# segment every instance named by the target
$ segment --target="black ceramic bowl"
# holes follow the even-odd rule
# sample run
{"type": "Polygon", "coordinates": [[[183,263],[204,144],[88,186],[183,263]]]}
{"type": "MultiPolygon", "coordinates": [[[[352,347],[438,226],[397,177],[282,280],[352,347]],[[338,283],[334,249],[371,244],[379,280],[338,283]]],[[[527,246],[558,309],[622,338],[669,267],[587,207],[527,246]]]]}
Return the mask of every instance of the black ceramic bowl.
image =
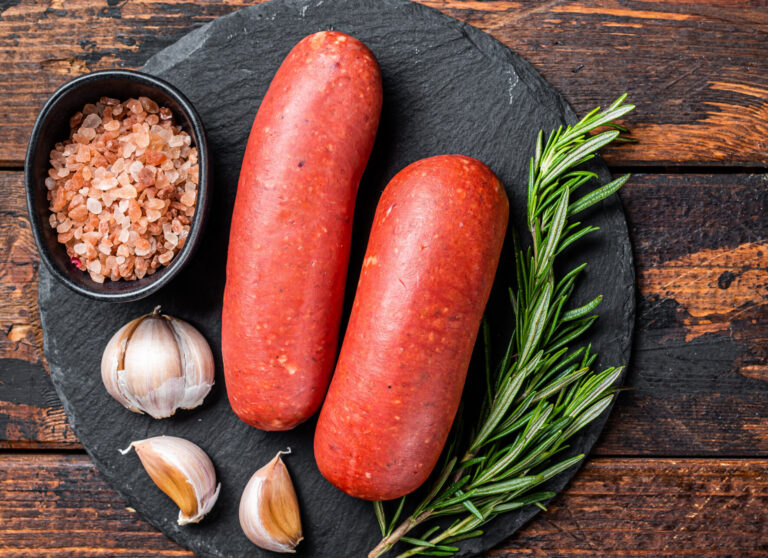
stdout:
{"type": "Polygon", "coordinates": [[[126,302],[143,298],[156,291],[172,280],[191,258],[200,239],[209,204],[209,157],[202,121],[192,105],[178,89],[163,80],[139,72],[123,70],[104,70],[78,77],[59,88],[44,105],[34,125],[26,156],[25,167],[26,196],[32,229],[42,261],[58,279],[79,294],[102,301],[126,302]],[[58,243],[56,231],[49,224],[50,211],[44,182],[50,167],[49,156],[56,143],[69,138],[69,118],[88,103],[95,103],[102,95],[124,100],[145,96],[170,109],[174,116],[174,122],[188,133],[197,148],[200,174],[196,209],[186,243],[167,267],[161,267],[154,275],[131,281],[122,280],[114,281],[106,280],[100,284],[91,280],[87,272],[80,271],[70,262],[64,246],[58,243]]]}

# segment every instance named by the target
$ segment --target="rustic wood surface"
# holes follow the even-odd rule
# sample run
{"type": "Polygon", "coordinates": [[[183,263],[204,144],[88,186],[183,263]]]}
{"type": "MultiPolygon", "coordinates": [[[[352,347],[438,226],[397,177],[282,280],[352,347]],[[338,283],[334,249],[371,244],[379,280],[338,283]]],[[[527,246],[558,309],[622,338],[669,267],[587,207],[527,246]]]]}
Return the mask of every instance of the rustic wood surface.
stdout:
{"type": "MultiPolygon", "coordinates": [[[[752,459],[665,459],[599,458],[591,460],[576,476],[569,489],[554,501],[548,512],[522,529],[511,539],[488,553],[487,557],[538,556],[693,556],[712,557],[764,555],[768,546],[768,461],[752,459]]],[[[0,456],[3,473],[0,486],[0,554],[8,558],[42,556],[60,558],[102,556],[192,556],[139,519],[136,512],[124,505],[117,494],[106,484],[87,457],[80,455],[33,454],[0,456]]]]}
{"type": "MultiPolygon", "coordinates": [[[[552,508],[487,556],[629,556],[768,556],[768,173],[768,5],[765,0],[529,1],[423,0],[425,4],[484,29],[525,56],[581,113],[626,91],[638,108],[627,121],[640,143],[611,148],[605,157],[615,171],[638,171],[621,193],[630,226],[638,277],[638,316],[628,392],[622,394],[592,459],[552,508]]],[[[253,2],[239,0],[225,2],[136,0],[0,0],[0,245],[0,485],[0,556],[189,556],[129,509],[98,475],[73,434],[47,376],[37,304],[37,257],[24,206],[22,166],[28,133],[38,109],[57,86],[76,75],[105,67],[135,67],[194,27],[253,2]]]]}
{"type": "MultiPolygon", "coordinates": [[[[422,2],[491,33],[527,58],[582,113],[626,90],[639,108],[628,120],[640,144],[608,150],[607,159],[614,164],[737,165],[765,166],[768,147],[768,11],[765,0],[639,1],[594,0],[504,1],[426,0],[422,2]]],[[[58,85],[86,71],[115,67],[138,67],[150,56],[200,24],[254,2],[250,0],[168,2],[164,0],[65,0],[35,1],[4,0],[0,2],[0,66],[5,76],[0,82],[0,164],[14,165],[23,160],[26,143],[36,111],[58,85]]]]}

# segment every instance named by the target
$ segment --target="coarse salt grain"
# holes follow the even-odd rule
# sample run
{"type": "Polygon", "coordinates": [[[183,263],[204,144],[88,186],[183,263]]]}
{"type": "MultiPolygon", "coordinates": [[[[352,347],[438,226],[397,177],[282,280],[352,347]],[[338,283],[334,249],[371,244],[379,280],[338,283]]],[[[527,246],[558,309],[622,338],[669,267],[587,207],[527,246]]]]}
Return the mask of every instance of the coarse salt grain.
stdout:
{"type": "Polygon", "coordinates": [[[194,210],[199,171],[197,150],[191,146],[191,137],[174,124],[170,110],[145,97],[124,101],[103,97],[96,103],[87,105],[70,119],[71,139],[57,144],[50,154],[51,168],[44,182],[51,210],[49,225],[56,230],[59,242],[65,245],[71,261],[95,281],[134,279],[154,274],[160,266],[167,265],[183,246],[188,235],[194,210]]]}
{"type": "Polygon", "coordinates": [[[100,214],[103,208],[101,203],[97,200],[93,198],[88,198],[86,205],[88,211],[96,215],[100,214]]]}

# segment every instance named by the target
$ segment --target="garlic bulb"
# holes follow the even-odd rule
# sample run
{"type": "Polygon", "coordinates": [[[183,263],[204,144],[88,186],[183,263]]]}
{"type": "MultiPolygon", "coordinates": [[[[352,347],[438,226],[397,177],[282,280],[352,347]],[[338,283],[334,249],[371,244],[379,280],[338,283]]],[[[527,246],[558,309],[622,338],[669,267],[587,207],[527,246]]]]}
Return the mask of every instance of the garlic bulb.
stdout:
{"type": "Polygon", "coordinates": [[[303,538],[297,497],[289,473],[281,458],[281,454],[286,452],[280,452],[269,463],[257,471],[250,479],[241,497],[239,512],[240,525],[249,540],[261,548],[275,552],[294,553],[294,549],[303,538]]]}
{"type": "Polygon", "coordinates": [[[214,361],[209,345],[201,334],[187,322],[160,313],[158,306],[154,312],[131,321],[113,335],[104,351],[101,364],[102,381],[110,395],[131,411],[148,414],[155,418],[170,417],[178,408],[191,409],[200,405],[214,383],[214,361]]]}
{"type": "Polygon", "coordinates": [[[216,476],[212,462],[205,452],[192,442],[181,438],[169,436],[159,436],[132,442],[129,447],[121,451],[124,455],[134,448],[146,471],[157,486],[180,507],[177,523],[181,525],[199,522],[210,510],[217,500],[221,485],[216,483],[216,476]]]}

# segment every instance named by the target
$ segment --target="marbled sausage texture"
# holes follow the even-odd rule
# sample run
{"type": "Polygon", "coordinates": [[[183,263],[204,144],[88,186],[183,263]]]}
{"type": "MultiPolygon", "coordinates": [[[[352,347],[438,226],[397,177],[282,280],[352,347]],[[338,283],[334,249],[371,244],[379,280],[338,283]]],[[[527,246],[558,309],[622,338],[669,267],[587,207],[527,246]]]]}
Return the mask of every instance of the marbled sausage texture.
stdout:
{"type": "Polygon", "coordinates": [[[319,407],[326,391],[336,355],[356,192],[375,139],[382,104],[381,73],[372,52],[357,39],[339,32],[326,31],[307,36],[292,49],[273,79],[254,120],[242,164],[231,227],[222,318],[222,348],[227,392],[232,409],[246,423],[265,430],[288,430],[310,417],[319,407]]]}
{"type": "Polygon", "coordinates": [[[458,407],[476,337],[496,271],[508,221],[509,205],[503,186],[489,168],[477,160],[462,155],[446,155],[421,160],[405,168],[391,180],[378,203],[349,322],[336,370],[318,421],[315,438],[315,456],[321,473],[338,488],[353,496],[371,500],[389,500],[411,492],[426,480],[439,458],[458,407]]]}

